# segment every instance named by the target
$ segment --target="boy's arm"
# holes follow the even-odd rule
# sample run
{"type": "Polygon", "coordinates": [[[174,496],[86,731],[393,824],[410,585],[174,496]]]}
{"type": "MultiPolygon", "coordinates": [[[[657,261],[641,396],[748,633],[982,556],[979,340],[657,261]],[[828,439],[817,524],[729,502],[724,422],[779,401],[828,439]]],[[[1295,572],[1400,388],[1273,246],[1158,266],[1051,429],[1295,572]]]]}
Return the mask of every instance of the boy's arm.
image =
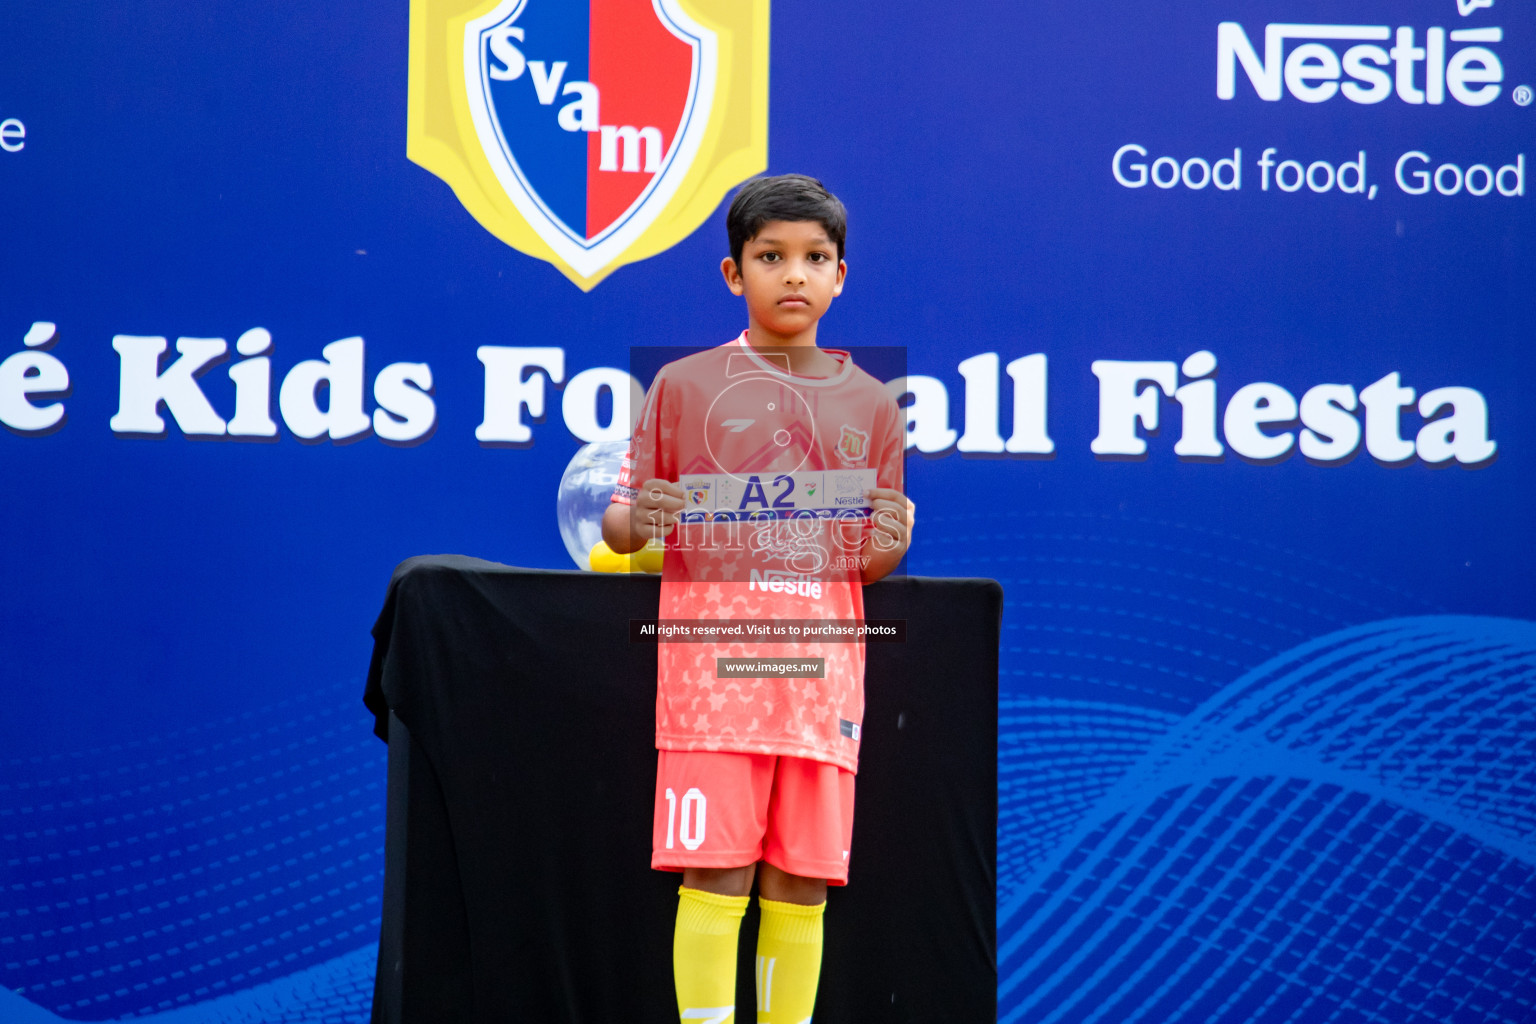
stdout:
{"type": "Polygon", "coordinates": [[[656,441],[662,436],[663,410],[668,368],[664,367],[657,375],[646,395],[624,460],[620,467],[613,500],[604,513],[601,526],[603,541],[617,554],[627,554],[637,551],[652,539],[665,537],[674,527],[683,504],[682,488],[660,477],[675,471],[662,464],[656,441]]]}
{"type": "Polygon", "coordinates": [[[891,488],[875,488],[868,491],[872,506],[870,519],[871,525],[863,544],[861,577],[864,584],[872,583],[887,576],[899,563],[910,545],[911,532],[915,519],[915,505],[898,490],[891,488]]]}
{"type": "Polygon", "coordinates": [[[619,554],[627,554],[639,550],[649,539],[666,537],[674,529],[678,519],[678,513],[684,505],[682,488],[677,484],[660,479],[649,479],[637,489],[634,503],[614,500],[605,512],[602,521],[602,537],[611,550],[619,554]]]}

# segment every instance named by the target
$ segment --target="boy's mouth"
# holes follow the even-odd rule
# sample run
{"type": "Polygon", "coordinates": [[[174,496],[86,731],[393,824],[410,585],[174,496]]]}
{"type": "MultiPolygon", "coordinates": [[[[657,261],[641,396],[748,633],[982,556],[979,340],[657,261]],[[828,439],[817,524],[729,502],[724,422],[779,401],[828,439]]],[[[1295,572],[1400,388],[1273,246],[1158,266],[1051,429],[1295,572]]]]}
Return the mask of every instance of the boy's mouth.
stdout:
{"type": "Polygon", "coordinates": [[[804,296],[798,293],[792,293],[785,296],[779,300],[779,305],[783,306],[790,305],[798,305],[809,306],[809,300],[804,296]]]}

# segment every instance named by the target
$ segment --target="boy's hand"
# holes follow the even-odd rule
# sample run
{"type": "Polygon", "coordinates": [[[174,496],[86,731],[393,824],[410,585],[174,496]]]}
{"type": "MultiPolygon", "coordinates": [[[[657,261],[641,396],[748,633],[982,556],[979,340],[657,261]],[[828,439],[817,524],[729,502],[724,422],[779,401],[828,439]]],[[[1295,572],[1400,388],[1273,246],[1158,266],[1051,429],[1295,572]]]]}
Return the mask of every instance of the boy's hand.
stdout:
{"type": "Polygon", "coordinates": [[[877,551],[899,550],[904,552],[910,543],[910,534],[915,515],[915,505],[901,492],[893,488],[874,488],[866,492],[871,501],[872,509],[870,517],[873,531],[872,541],[877,551]]]}
{"type": "Polygon", "coordinates": [[[684,505],[684,494],[679,484],[654,478],[644,482],[637,490],[636,500],[630,507],[630,535],[643,541],[665,537],[675,528],[679,513],[684,505]]]}
{"type": "Polygon", "coordinates": [[[865,564],[862,574],[863,581],[869,584],[889,574],[900,561],[910,544],[911,533],[915,519],[915,505],[901,491],[891,488],[873,488],[867,492],[872,508],[870,516],[871,530],[864,546],[865,564]]]}

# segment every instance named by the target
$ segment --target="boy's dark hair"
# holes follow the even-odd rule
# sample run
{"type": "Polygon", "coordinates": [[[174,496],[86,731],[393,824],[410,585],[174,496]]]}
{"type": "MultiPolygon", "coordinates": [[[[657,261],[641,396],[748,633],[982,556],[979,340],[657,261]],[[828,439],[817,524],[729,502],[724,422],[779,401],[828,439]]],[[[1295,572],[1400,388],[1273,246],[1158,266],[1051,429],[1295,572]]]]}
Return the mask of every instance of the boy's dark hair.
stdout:
{"type": "Polygon", "coordinates": [[[841,201],[818,180],[802,174],[785,174],[748,180],[737,192],[731,204],[726,219],[731,255],[739,268],[745,243],[755,237],[766,223],[773,221],[814,221],[820,223],[836,246],[839,260],[843,258],[848,214],[841,201]]]}

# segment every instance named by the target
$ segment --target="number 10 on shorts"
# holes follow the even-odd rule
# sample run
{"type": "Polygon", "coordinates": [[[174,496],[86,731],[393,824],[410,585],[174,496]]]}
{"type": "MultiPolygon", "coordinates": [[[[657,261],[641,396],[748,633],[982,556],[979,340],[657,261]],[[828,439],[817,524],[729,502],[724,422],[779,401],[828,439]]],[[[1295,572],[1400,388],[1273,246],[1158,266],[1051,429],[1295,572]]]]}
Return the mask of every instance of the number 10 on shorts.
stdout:
{"type": "Polygon", "coordinates": [[[674,836],[689,851],[697,850],[704,842],[706,823],[706,797],[697,787],[691,788],[684,794],[679,808],[675,791],[669,787],[664,791],[668,807],[667,830],[665,849],[674,849],[674,836]]]}

